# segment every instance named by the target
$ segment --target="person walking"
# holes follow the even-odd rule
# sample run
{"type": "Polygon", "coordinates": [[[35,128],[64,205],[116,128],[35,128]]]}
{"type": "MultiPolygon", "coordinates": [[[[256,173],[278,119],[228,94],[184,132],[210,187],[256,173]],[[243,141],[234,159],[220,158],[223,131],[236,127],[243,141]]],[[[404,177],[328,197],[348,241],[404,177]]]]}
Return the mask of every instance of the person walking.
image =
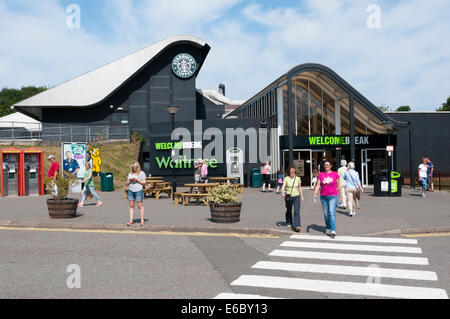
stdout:
{"type": "Polygon", "coordinates": [[[428,191],[434,192],[434,186],[433,177],[434,169],[434,165],[428,157],[427,159],[427,168],[428,166],[427,175],[427,179],[428,191]]]}
{"type": "Polygon", "coordinates": [[[277,172],[277,187],[276,194],[279,194],[283,185],[284,180],[285,176],[284,174],[284,170],[285,169],[281,168],[282,169],[277,172]]]}
{"type": "MultiPolygon", "coordinates": [[[[48,160],[50,163],[50,165],[48,173],[48,177],[52,179],[55,183],[57,180],[59,171],[59,164],[58,164],[54,155],[49,155],[48,160]]],[[[52,194],[53,196],[57,196],[57,188],[56,184],[54,183],[52,194]]]]}
{"type": "Polygon", "coordinates": [[[319,173],[317,169],[314,169],[312,172],[312,178],[311,189],[314,189],[316,187],[318,180],[318,175],[319,173]]]}
{"type": "Polygon", "coordinates": [[[282,192],[282,196],[285,200],[286,208],[286,225],[290,227],[297,232],[301,232],[301,226],[300,207],[301,203],[304,203],[304,199],[301,186],[301,181],[300,177],[296,176],[296,167],[291,167],[288,171],[288,175],[284,179],[281,192],[282,192]],[[292,208],[294,208],[294,217],[292,220],[292,208]]]}
{"type": "Polygon", "coordinates": [[[340,178],[340,183],[342,198],[342,203],[339,203],[338,206],[340,208],[346,209],[347,207],[347,202],[346,181],[344,180],[344,176],[347,171],[347,161],[345,160],[341,160],[340,165],[342,166],[338,169],[338,173],[340,178]]]}
{"type": "Polygon", "coordinates": [[[426,197],[425,192],[427,188],[427,184],[428,174],[427,176],[428,169],[427,162],[427,158],[422,158],[422,163],[419,165],[418,170],[418,174],[421,185],[421,195],[419,196],[426,197]]]}
{"type": "Polygon", "coordinates": [[[358,189],[362,193],[364,192],[363,188],[362,188],[358,172],[354,170],[355,165],[352,161],[348,165],[348,169],[343,178],[346,183],[346,190],[348,198],[349,216],[351,217],[355,216],[356,212],[357,202],[357,195],[358,189]]]}
{"type": "Polygon", "coordinates": [[[103,203],[101,202],[99,197],[95,190],[94,186],[93,173],[90,162],[86,162],[85,165],[86,170],[85,171],[84,178],[81,183],[84,183],[84,185],[82,193],[82,197],[81,201],[78,206],[80,207],[84,207],[84,204],[88,190],[89,190],[93,197],[97,198],[97,203],[96,207],[100,207],[103,203]]]}
{"type": "Polygon", "coordinates": [[[203,159],[196,159],[194,163],[194,167],[195,171],[194,172],[194,182],[196,183],[200,183],[201,179],[202,160],[203,159]]]}
{"type": "Polygon", "coordinates": [[[129,211],[129,215],[130,219],[126,226],[129,226],[133,224],[135,203],[137,203],[139,210],[141,220],[140,224],[142,227],[145,223],[144,216],[144,211],[143,200],[144,198],[143,189],[146,183],[146,177],[145,172],[141,171],[140,163],[136,162],[131,166],[131,171],[128,175],[128,189],[129,211]]]}
{"type": "Polygon", "coordinates": [[[207,184],[208,182],[208,167],[205,160],[203,158],[202,161],[201,172],[200,179],[201,183],[207,184]]]}
{"type": "Polygon", "coordinates": [[[271,181],[270,176],[271,172],[271,168],[269,164],[269,162],[265,162],[261,170],[261,171],[263,178],[263,185],[262,192],[266,192],[266,185],[268,185],[268,190],[270,193],[271,189],[271,181]]]}
{"type": "Polygon", "coordinates": [[[318,169],[319,173],[324,172],[325,172],[325,162],[327,161],[326,154],[327,153],[323,153],[323,157],[322,158],[319,162],[318,165],[318,169]]]}
{"type": "Polygon", "coordinates": [[[341,188],[340,187],[339,176],[337,172],[331,171],[331,164],[329,161],[325,161],[324,166],[325,172],[321,172],[318,177],[318,182],[315,188],[313,198],[314,202],[317,202],[317,194],[320,188],[321,192],[320,193],[321,197],[320,198],[324,215],[325,222],[326,226],[326,234],[334,238],[337,234],[336,233],[336,218],[335,213],[338,200],[342,200],[341,188]]]}

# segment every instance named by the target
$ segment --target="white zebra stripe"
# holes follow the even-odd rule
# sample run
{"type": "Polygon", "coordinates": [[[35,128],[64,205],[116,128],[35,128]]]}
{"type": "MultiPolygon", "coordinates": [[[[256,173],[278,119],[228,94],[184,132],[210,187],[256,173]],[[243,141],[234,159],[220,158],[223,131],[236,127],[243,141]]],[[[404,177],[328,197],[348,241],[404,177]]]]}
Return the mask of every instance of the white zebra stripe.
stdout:
{"type": "Polygon", "coordinates": [[[330,265],[297,263],[278,262],[260,261],[251,268],[258,269],[273,270],[292,271],[299,272],[320,273],[357,276],[380,278],[390,278],[405,279],[420,280],[437,281],[438,279],[436,272],[427,271],[411,270],[367,267],[347,266],[330,265]]]}
{"type": "Polygon", "coordinates": [[[328,253],[312,251],[302,251],[280,250],[274,250],[269,254],[270,256],[287,257],[299,258],[322,259],[332,260],[351,261],[381,263],[404,264],[429,265],[428,258],[414,257],[388,256],[374,255],[351,254],[335,253],[328,253]]]}
{"type": "Polygon", "coordinates": [[[448,299],[446,291],[441,289],[390,285],[346,282],[335,281],[313,280],[297,278],[263,276],[243,275],[230,284],[233,286],[244,286],[283,289],[343,294],[361,295],[377,297],[398,298],[423,299],[448,299]]]}
{"type": "Polygon", "coordinates": [[[380,252],[410,253],[415,254],[421,254],[422,252],[421,248],[415,247],[389,246],[362,245],[344,244],[325,243],[307,242],[287,241],[281,244],[282,247],[308,248],[319,249],[347,250],[363,251],[380,252]]]}
{"type": "Polygon", "coordinates": [[[418,240],[412,239],[387,238],[364,237],[342,236],[338,236],[333,238],[326,236],[299,235],[293,235],[289,238],[293,239],[308,240],[331,241],[353,242],[372,243],[380,243],[403,244],[418,244],[418,240]]]}

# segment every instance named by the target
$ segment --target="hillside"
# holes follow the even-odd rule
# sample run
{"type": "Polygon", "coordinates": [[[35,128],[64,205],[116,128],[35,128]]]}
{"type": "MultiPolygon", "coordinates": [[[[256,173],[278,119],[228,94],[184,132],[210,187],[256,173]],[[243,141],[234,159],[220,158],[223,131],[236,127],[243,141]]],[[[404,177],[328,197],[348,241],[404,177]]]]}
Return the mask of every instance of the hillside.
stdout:
{"type": "MultiPolygon", "coordinates": [[[[120,143],[116,144],[112,144],[100,146],[100,151],[102,159],[102,172],[111,172],[114,176],[114,187],[116,190],[126,186],[126,179],[129,172],[131,164],[138,159],[139,151],[139,144],[133,143],[120,143]]],[[[49,162],[47,158],[50,154],[54,155],[58,163],[62,166],[61,157],[61,146],[14,146],[14,148],[21,149],[26,149],[30,147],[35,147],[44,151],[44,173],[46,177],[49,167],[49,162]]],[[[96,190],[100,190],[100,176],[94,178],[96,190]]],[[[0,151],[5,148],[10,146],[0,146],[0,151]]],[[[97,146],[95,145],[89,145],[88,149],[92,146],[97,146]]]]}

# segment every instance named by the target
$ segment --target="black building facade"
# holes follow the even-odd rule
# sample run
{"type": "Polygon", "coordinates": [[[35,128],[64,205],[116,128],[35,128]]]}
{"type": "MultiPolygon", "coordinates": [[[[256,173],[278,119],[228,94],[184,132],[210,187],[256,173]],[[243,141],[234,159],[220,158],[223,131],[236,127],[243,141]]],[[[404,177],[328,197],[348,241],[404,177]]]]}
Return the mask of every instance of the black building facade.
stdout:
{"type": "MultiPolygon", "coordinates": [[[[419,165],[423,157],[429,157],[434,164],[436,169],[444,171],[450,171],[450,157],[448,156],[450,149],[450,112],[389,112],[388,115],[392,118],[398,121],[407,122],[411,122],[411,141],[413,153],[411,161],[415,174],[419,165]]],[[[410,140],[408,130],[404,130],[397,133],[398,143],[398,150],[396,159],[397,167],[407,170],[410,168],[409,147],[410,140]]]]}

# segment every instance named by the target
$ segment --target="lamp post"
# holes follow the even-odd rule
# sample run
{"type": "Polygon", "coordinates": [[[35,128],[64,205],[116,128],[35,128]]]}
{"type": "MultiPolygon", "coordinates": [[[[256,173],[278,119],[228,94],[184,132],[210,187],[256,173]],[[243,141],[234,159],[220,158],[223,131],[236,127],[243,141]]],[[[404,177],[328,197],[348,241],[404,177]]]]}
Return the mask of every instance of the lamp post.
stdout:
{"type": "MultiPolygon", "coordinates": [[[[391,164],[392,159],[391,156],[391,152],[388,152],[388,196],[391,196],[391,169],[392,171],[391,164]]],[[[388,145],[390,146],[391,143],[390,136],[393,129],[394,125],[392,121],[385,121],[384,123],[383,121],[383,126],[387,129],[388,133],[388,145]]]]}
{"type": "MultiPolygon", "coordinates": [[[[176,178],[175,163],[174,158],[175,154],[175,150],[173,148],[172,151],[171,155],[172,159],[172,194],[173,200],[175,200],[176,184],[176,178]]],[[[175,115],[181,107],[177,105],[167,105],[166,110],[170,113],[171,117],[171,122],[172,132],[174,131],[175,127],[175,115]]]]}

